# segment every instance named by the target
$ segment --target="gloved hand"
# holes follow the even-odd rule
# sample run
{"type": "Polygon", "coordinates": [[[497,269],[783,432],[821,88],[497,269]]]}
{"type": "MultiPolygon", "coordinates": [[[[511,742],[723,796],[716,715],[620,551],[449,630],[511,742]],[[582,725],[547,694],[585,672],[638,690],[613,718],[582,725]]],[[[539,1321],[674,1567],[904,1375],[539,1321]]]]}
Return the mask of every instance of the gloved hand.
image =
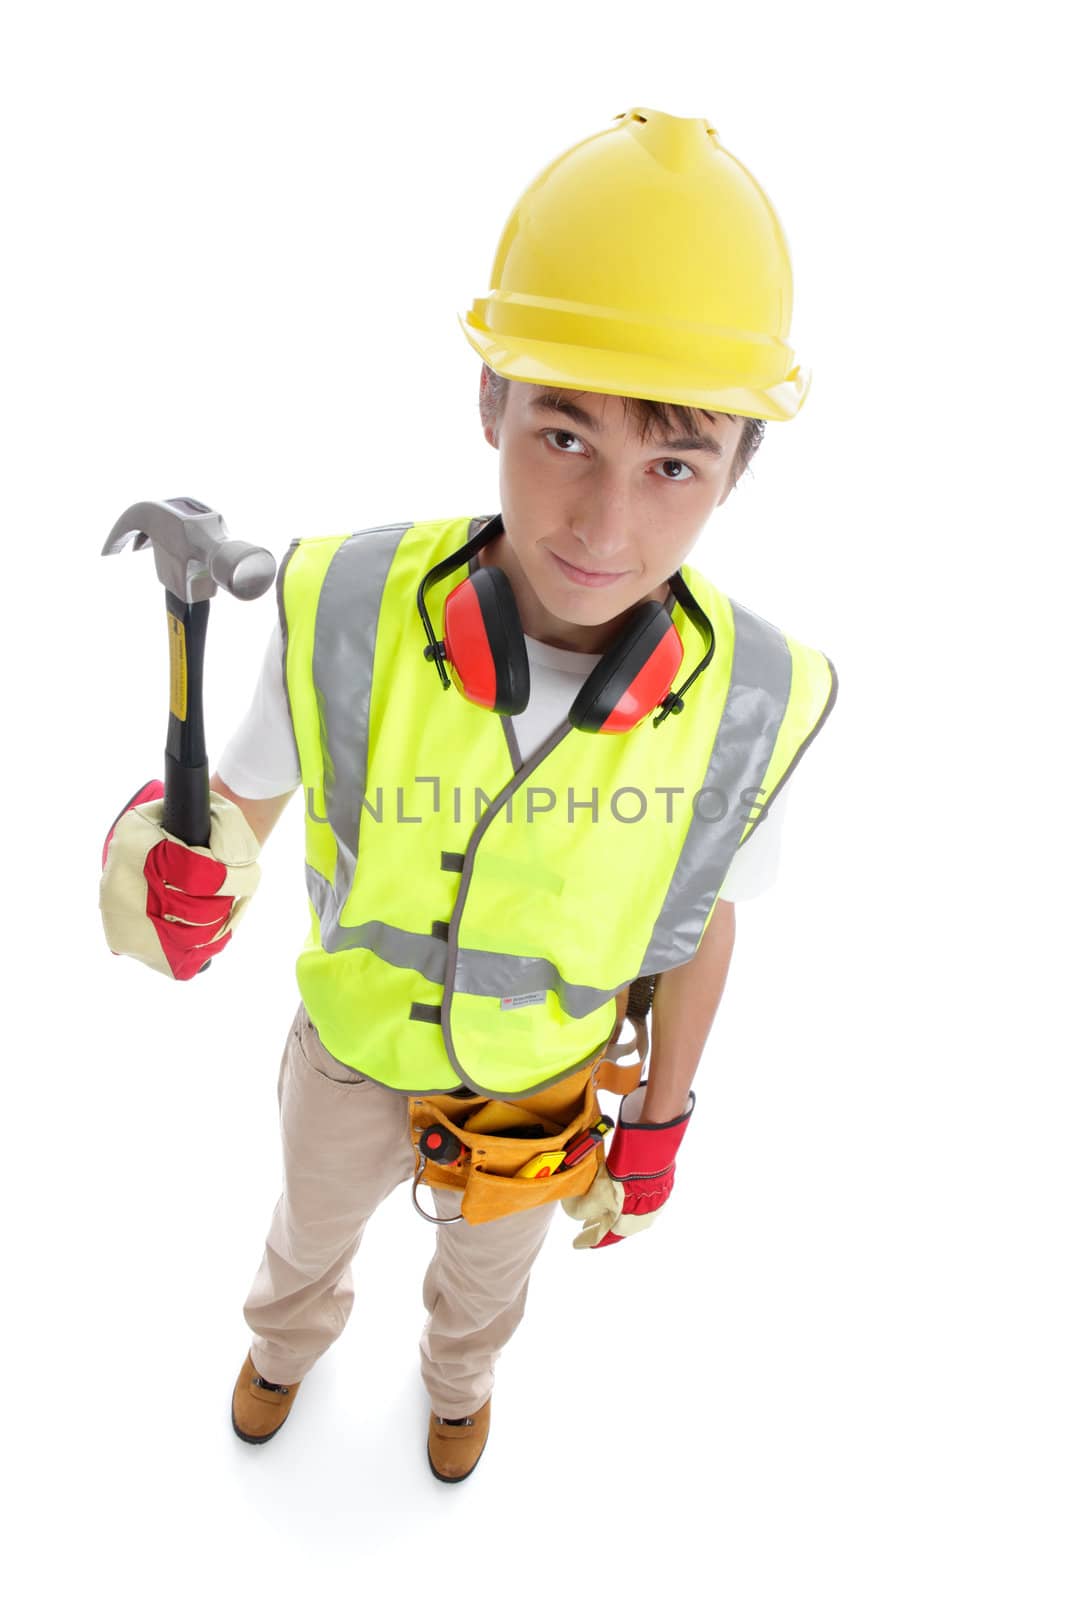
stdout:
{"type": "Polygon", "coordinates": [[[161,828],[164,784],[154,779],[135,794],[113,825],[104,843],[99,903],[107,942],[114,954],[130,954],[164,975],[182,981],[194,977],[205,963],[226,946],[259,881],[259,841],[238,806],[212,791],[210,797],[211,833],[208,847],[190,847],[161,828]]]}
{"type": "Polygon", "coordinates": [[[573,1241],[573,1248],[601,1248],[650,1226],[673,1189],[675,1158],[695,1106],[695,1094],[690,1090],[687,1112],[672,1121],[657,1124],[640,1122],[646,1079],[621,1102],[619,1121],[605,1162],[586,1194],[560,1201],[566,1215],[588,1224],[573,1241]]]}

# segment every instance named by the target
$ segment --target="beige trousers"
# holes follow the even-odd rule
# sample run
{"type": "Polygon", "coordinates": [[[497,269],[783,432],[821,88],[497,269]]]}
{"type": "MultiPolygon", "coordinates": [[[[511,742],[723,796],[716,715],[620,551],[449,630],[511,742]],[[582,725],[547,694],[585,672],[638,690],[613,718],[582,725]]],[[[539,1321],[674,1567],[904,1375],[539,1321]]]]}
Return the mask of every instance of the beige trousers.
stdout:
{"type": "MultiPolygon", "coordinates": [[[[271,1383],[299,1382],[344,1329],[354,1302],[351,1264],[371,1214],[400,1183],[410,1187],[414,1171],[407,1096],[359,1076],[327,1052],[301,1002],[284,1046],[278,1087],[285,1187],[275,1207],[261,1262],[242,1312],[252,1332],[251,1353],[256,1370],[271,1383]]],[[[532,1266],[551,1224],[556,1204],[552,1202],[474,1226],[463,1220],[438,1228],[409,1208],[410,1225],[433,1235],[434,1251],[423,1281],[423,1302],[428,1315],[419,1340],[421,1375],[434,1412],[449,1418],[470,1415],[491,1395],[496,1357],[522,1318],[532,1266]]],[[[459,1216],[460,1192],[419,1186],[419,1203],[427,1210],[430,1194],[439,1216],[459,1216]]]]}

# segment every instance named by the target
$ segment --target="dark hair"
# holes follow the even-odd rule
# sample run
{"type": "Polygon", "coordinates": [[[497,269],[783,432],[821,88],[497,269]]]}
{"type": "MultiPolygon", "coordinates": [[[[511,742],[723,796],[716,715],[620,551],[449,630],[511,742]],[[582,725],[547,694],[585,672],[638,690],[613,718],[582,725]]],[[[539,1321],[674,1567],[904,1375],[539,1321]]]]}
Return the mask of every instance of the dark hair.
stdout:
{"type": "MultiPolygon", "coordinates": [[[[716,413],[694,407],[627,396],[623,397],[625,422],[637,415],[642,443],[653,429],[664,432],[674,429],[691,432],[699,432],[698,417],[712,418],[716,413]]],[[[499,374],[483,362],[483,372],[486,376],[485,386],[480,392],[480,412],[483,425],[498,426],[503,413],[511,380],[499,374]]],[[[765,419],[745,417],[732,469],[732,481],[735,485],[748,467],[763,438],[766,426],[765,419]]],[[[719,413],[735,420],[735,414],[719,413]]]]}

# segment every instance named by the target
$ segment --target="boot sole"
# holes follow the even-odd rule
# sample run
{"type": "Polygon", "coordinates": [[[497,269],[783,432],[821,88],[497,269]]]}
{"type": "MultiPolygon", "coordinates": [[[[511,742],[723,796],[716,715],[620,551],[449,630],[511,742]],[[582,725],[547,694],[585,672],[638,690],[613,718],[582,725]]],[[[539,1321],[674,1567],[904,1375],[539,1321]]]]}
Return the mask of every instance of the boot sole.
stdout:
{"type": "Polygon", "coordinates": [[[431,1471],[436,1479],[442,1483],[453,1484],[465,1481],[474,1471],[481,1459],[481,1454],[471,1468],[465,1473],[459,1476],[445,1476],[438,1472],[427,1449],[427,1456],[431,1471]]]}
{"type": "Polygon", "coordinates": [[[253,1436],[243,1432],[238,1426],[235,1419],[233,1408],[231,1406],[231,1421],[234,1431],[238,1437],[244,1441],[254,1445],[266,1443],[278,1433],[288,1420],[287,1415],[277,1427],[268,1434],[253,1436]]]}

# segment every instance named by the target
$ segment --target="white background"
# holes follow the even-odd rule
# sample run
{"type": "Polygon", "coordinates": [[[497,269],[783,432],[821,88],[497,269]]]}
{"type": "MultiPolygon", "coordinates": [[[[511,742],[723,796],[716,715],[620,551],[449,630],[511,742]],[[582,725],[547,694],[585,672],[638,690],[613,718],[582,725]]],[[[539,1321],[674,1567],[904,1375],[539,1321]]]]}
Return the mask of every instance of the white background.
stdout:
{"type": "MultiPolygon", "coordinates": [[[[428,1593],[477,1581],[508,1599],[578,1589],[762,1599],[1064,1595],[1064,1420],[1061,729],[1063,289],[1061,59],[1037,6],[643,5],[385,7],[99,3],[23,7],[0,36],[4,221],[6,900],[3,1435],[9,1476],[5,1554],[24,1596],[105,1581],[112,1594],[428,1593]],[[161,769],[168,695],[163,597],[148,554],[99,559],[109,527],[134,500],[191,494],[223,512],[231,533],[282,554],[293,536],[496,509],[498,461],[477,424],[478,363],[455,318],[487,286],[496,240],[517,195],[556,154],[636,105],[707,118],[772,196],[794,253],[796,349],[815,377],[795,422],[771,426],[753,469],[692,556],[719,586],[835,660],[841,697],[795,782],[776,889],[739,910],[734,966],[702,1065],[674,1195],[652,1230],[607,1251],[576,1253],[562,1212],[535,1267],[526,1317],[498,1363],[491,1442],[468,1484],[444,1487],[429,1475],[416,1347],[431,1236],[401,1188],[374,1218],[357,1262],[357,1304],[346,1332],[308,1377],[283,1433],[252,1450],[229,1427],[230,1390],[249,1341],[241,1312],[281,1181],[275,1085],[306,922],[300,820],[292,805],[266,847],[259,896],[229,949],[196,983],[176,985],[106,950],[95,904],[102,837],[134,788],[161,769]]],[[[220,594],[207,636],[207,740],[215,756],[244,710],[272,619],[272,597],[244,606],[220,594]]]]}

